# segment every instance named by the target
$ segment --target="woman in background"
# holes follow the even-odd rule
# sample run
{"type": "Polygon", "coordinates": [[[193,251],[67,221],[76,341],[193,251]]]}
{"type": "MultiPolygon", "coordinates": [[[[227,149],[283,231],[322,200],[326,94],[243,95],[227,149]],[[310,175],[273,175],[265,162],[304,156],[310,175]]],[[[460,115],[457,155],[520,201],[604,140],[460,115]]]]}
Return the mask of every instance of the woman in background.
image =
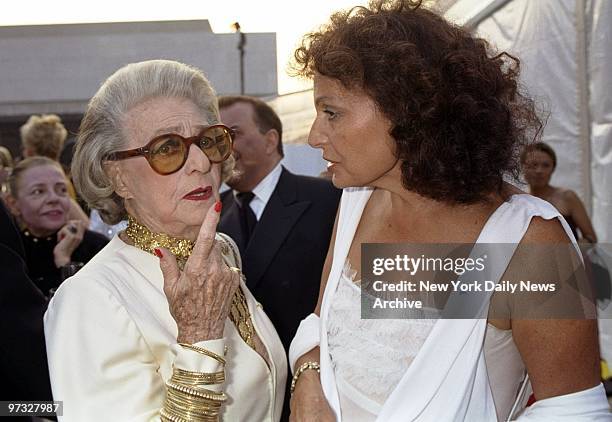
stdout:
{"type": "MultiPolygon", "coordinates": [[[[52,114],[46,115],[32,115],[25,124],[21,126],[20,131],[23,155],[25,158],[29,157],[42,156],[58,162],[68,133],[59,116],[52,114]]],[[[67,187],[70,200],[69,218],[72,220],[80,220],[84,223],[86,227],[89,226],[89,219],[86,214],[78,204],[76,200],[76,192],[69,178],[67,178],[67,187]]]]}
{"type": "Polygon", "coordinates": [[[0,199],[4,199],[5,195],[8,193],[8,178],[12,170],[13,164],[13,159],[11,154],[9,150],[4,146],[0,146],[0,199]]]}
{"type": "Polygon", "coordinates": [[[48,158],[39,156],[24,159],[16,165],[9,179],[10,192],[7,198],[8,206],[19,224],[26,257],[26,263],[30,277],[46,297],[50,295],[50,291],[58,287],[65,277],[73,273],[106,245],[108,239],[101,235],[87,230],[82,220],[70,220],[69,215],[71,201],[67,189],[67,179],[59,163],[48,158]]]}
{"type": "Polygon", "coordinates": [[[590,219],[582,202],[576,193],[572,190],[550,185],[550,180],[557,164],[557,159],[554,150],[547,144],[543,142],[537,142],[527,147],[521,155],[521,160],[524,170],[524,174],[531,194],[547,201],[557,208],[569,225],[576,239],[592,243],[597,243],[597,238],[590,219]]]}

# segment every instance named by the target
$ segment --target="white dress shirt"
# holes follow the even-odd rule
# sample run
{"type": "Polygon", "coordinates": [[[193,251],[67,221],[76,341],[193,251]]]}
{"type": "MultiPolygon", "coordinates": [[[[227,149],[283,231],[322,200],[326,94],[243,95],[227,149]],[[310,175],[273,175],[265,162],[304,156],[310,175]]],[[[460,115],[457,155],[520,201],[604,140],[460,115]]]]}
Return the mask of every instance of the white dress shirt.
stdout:
{"type": "MultiPolygon", "coordinates": [[[[259,221],[270,198],[277,185],[282,172],[282,166],[280,161],[274,168],[251,192],[255,195],[249,205],[255,214],[257,221],[259,221]]],[[[234,198],[240,192],[233,190],[234,198]]]]}

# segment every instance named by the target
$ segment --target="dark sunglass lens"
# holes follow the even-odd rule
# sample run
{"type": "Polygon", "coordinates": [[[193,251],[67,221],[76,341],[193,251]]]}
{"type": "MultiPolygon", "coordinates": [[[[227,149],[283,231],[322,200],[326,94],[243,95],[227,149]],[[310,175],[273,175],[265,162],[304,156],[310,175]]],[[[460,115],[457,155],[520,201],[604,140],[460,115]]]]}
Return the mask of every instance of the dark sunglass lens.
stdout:
{"type": "Polygon", "coordinates": [[[228,158],[231,153],[231,149],[232,141],[231,136],[227,128],[219,126],[213,126],[204,132],[203,137],[200,141],[200,147],[212,163],[219,163],[228,158]]]}
{"type": "Polygon", "coordinates": [[[185,154],[185,145],[181,138],[177,136],[168,135],[167,137],[161,138],[152,144],[150,148],[150,163],[153,168],[160,173],[165,174],[171,173],[179,169],[183,163],[185,154]]]}

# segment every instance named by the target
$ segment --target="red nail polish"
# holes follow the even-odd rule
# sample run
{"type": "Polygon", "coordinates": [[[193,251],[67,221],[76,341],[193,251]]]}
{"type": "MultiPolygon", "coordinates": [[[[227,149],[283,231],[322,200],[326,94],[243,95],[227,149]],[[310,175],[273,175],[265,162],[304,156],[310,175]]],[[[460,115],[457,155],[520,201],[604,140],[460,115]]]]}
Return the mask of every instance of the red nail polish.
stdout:
{"type": "Polygon", "coordinates": [[[220,213],[222,209],[222,203],[219,201],[218,200],[215,204],[214,208],[217,213],[220,213]]]}
{"type": "Polygon", "coordinates": [[[163,254],[159,248],[155,248],[154,250],[154,254],[159,258],[163,258],[163,254]]]}

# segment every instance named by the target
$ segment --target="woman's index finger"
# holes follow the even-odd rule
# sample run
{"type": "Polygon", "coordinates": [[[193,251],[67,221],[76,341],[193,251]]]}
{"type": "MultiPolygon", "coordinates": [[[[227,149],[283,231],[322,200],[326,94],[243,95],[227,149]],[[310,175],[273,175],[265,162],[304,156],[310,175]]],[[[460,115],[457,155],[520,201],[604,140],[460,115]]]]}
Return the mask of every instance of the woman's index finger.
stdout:
{"type": "Polygon", "coordinates": [[[196,240],[194,248],[188,262],[193,259],[199,261],[206,259],[209,255],[213,247],[215,239],[216,231],[220,216],[220,213],[216,211],[214,206],[211,206],[208,211],[205,217],[196,240]]]}

